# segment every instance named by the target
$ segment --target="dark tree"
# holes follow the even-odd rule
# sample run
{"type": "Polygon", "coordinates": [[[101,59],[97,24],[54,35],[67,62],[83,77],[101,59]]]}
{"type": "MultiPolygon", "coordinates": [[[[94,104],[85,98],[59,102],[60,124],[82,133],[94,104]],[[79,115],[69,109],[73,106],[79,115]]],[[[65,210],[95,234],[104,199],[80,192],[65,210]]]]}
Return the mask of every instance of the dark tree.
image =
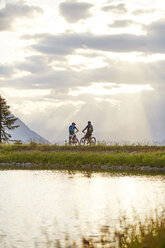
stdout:
{"type": "Polygon", "coordinates": [[[11,113],[9,109],[11,108],[6,104],[6,100],[2,97],[0,95],[0,143],[4,142],[8,142],[10,140],[11,136],[11,134],[7,133],[7,130],[12,130],[18,127],[20,126],[18,125],[14,125],[14,124],[17,119],[11,113]]]}

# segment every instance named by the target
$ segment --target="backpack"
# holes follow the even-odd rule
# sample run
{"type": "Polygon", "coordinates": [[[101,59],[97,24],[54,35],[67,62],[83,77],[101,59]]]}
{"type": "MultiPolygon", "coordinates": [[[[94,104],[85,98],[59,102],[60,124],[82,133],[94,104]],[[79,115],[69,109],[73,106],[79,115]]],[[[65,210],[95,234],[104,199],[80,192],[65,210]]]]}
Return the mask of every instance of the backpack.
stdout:
{"type": "Polygon", "coordinates": [[[93,126],[91,124],[89,127],[89,132],[92,133],[93,131],[93,126]]]}
{"type": "Polygon", "coordinates": [[[69,132],[74,132],[75,127],[72,125],[70,125],[69,128],[69,132]]]}

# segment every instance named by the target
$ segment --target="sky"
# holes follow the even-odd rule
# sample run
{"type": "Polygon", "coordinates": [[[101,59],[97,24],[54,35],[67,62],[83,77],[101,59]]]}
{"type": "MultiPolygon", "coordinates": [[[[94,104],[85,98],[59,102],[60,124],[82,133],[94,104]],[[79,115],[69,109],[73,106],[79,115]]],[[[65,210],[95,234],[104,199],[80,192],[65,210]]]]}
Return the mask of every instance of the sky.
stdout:
{"type": "Polygon", "coordinates": [[[13,114],[18,117],[32,129],[45,138],[54,143],[68,139],[68,126],[74,121],[80,131],[77,137],[82,138],[82,130],[90,119],[94,127],[94,135],[99,141],[120,142],[139,142],[144,143],[152,141],[165,142],[165,82],[165,2],[161,0],[127,0],[123,1],[119,0],[38,0],[0,0],[0,94],[5,97],[13,114]]]}

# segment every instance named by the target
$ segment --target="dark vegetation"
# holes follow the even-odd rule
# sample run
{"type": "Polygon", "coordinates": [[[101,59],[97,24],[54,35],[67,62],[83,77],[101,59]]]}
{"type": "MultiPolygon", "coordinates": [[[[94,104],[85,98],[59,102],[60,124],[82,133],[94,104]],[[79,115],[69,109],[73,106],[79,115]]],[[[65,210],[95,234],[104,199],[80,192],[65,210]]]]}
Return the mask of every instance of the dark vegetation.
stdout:
{"type": "Polygon", "coordinates": [[[8,130],[12,130],[20,126],[17,125],[14,125],[14,124],[17,119],[11,114],[10,107],[11,106],[7,105],[6,101],[0,94],[0,143],[5,142],[7,142],[11,140],[11,134],[6,131],[8,130]]]}

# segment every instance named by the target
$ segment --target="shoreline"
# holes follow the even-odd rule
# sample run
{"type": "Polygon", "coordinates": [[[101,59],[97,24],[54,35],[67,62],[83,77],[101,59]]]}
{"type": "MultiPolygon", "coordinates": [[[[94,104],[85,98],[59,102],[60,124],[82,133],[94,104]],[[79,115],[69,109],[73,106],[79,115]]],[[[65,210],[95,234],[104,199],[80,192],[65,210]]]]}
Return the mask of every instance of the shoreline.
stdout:
{"type": "Polygon", "coordinates": [[[73,171],[71,170],[84,171],[98,172],[96,171],[109,172],[111,171],[118,172],[161,172],[165,173],[165,167],[158,167],[140,166],[142,167],[128,166],[116,165],[112,166],[104,165],[89,165],[91,164],[85,165],[69,165],[49,164],[36,164],[28,162],[19,163],[11,162],[0,162],[0,170],[68,170],[73,171]]]}

